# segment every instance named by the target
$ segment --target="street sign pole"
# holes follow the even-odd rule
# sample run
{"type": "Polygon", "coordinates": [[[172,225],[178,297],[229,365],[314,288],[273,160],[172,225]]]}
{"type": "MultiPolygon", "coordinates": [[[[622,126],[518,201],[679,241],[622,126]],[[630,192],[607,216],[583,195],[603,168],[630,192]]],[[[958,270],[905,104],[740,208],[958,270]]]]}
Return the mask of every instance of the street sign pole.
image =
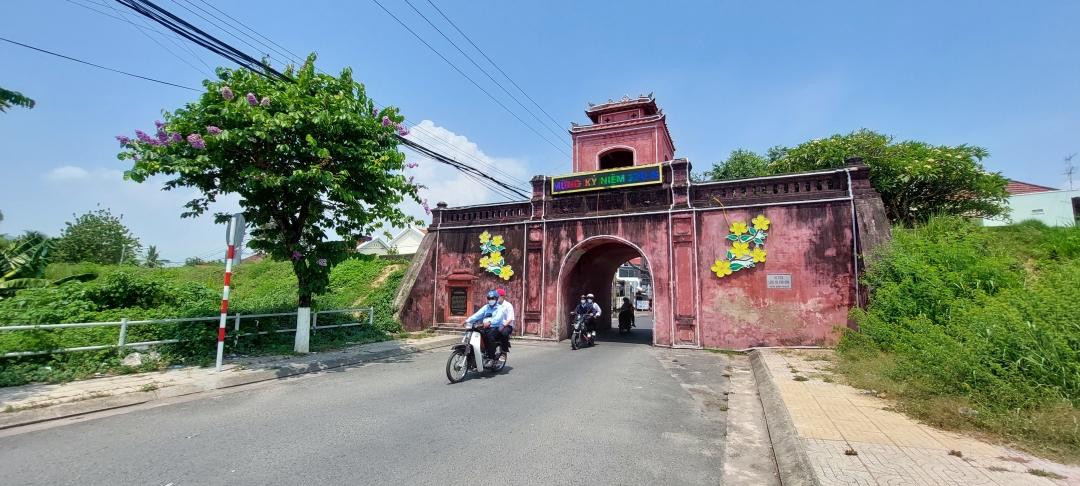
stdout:
{"type": "Polygon", "coordinates": [[[239,264],[241,252],[237,250],[243,240],[245,224],[242,214],[238,213],[233,215],[227,226],[226,237],[228,248],[225,272],[222,304],[218,335],[216,359],[216,372],[221,372],[223,358],[224,342],[228,309],[228,302],[232,267],[234,263],[239,264]]]}

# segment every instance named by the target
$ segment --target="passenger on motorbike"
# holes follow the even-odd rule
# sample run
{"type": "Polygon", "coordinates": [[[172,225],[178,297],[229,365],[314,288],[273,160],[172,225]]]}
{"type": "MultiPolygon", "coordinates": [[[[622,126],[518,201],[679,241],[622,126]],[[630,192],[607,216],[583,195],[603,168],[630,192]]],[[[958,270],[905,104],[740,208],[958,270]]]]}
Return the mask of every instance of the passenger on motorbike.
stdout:
{"type": "Polygon", "coordinates": [[[581,315],[585,316],[585,322],[586,328],[590,335],[595,335],[594,326],[596,318],[600,316],[602,312],[600,306],[593,301],[594,297],[592,293],[581,296],[580,303],[571,314],[574,315],[581,315]]]}
{"type": "Polygon", "coordinates": [[[483,331],[481,331],[484,341],[486,352],[484,367],[489,368],[497,357],[498,337],[500,330],[504,323],[505,316],[502,307],[498,304],[499,296],[496,291],[492,290],[487,293],[488,305],[484,306],[476,313],[465,321],[468,323],[483,322],[483,331]]]}

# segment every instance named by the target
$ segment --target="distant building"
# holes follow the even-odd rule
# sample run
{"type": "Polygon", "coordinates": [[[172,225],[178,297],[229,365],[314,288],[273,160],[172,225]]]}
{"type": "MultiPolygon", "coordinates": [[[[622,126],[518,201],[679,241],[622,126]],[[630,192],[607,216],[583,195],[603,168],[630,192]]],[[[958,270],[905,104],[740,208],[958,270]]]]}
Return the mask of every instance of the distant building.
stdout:
{"type": "Polygon", "coordinates": [[[410,227],[401,231],[392,239],[387,243],[380,237],[376,237],[371,240],[358,245],[357,252],[362,254],[381,255],[388,255],[392,254],[403,255],[410,255],[415,254],[427,230],[423,230],[416,228],[410,227]]]}
{"type": "Polygon", "coordinates": [[[1080,190],[1063,190],[1016,181],[1010,181],[1006,188],[1010,196],[1008,200],[1009,212],[1005,217],[992,219],[983,219],[983,225],[988,226],[1002,226],[1029,220],[1038,220],[1049,226],[1071,226],[1076,225],[1080,214],[1080,190]]]}

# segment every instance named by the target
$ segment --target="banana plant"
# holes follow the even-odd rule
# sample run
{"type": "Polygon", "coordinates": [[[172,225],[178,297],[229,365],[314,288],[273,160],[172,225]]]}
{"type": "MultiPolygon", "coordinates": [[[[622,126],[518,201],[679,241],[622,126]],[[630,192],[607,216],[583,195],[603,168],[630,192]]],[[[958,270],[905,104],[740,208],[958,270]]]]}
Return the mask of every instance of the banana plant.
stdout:
{"type": "Polygon", "coordinates": [[[75,275],[56,280],[49,280],[44,278],[45,269],[49,262],[54,245],[53,241],[39,234],[30,233],[14,240],[0,240],[0,299],[12,296],[18,290],[30,288],[38,288],[62,284],[73,280],[86,281],[94,279],[98,275],[91,273],[75,275]]]}

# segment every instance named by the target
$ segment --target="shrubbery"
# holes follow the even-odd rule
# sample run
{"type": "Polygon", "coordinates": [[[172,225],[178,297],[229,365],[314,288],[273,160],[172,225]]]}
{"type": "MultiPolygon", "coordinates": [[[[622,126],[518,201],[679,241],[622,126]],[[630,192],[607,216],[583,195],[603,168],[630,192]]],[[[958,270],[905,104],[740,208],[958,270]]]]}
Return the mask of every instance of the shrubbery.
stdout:
{"type": "MultiPolygon", "coordinates": [[[[73,282],[59,286],[21,291],[14,297],[0,301],[0,325],[43,324],[177,318],[182,317],[212,317],[219,313],[224,265],[151,269],[80,264],[54,264],[45,271],[49,279],[89,272],[101,274],[97,281],[73,282]]],[[[386,339],[386,333],[400,332],[401,324],[393,319],[392,300],[405,270],[398,269],[379,282],[390,266],[402,263],[371,259],[349,259],[333,270],[327,293],[315,298],[314,310],[375,306],[374,325],[317,331],[312,342],[313,349],[326,349],[338,346],[386,339]]],[[[289,263],[265,261],[236,268],[230,293],[230,313],[253,314],[295,312],[297,305],[296,278],[289,263]]],[[[22,358],[0,358],[0,387],[35,381],[61,381],[105,371],[120,371],[116,350],[97,352],[71,353],[22,358]]],[[[177,363],[208,365],[214,358],[218,321],[128,326],[127,343],[181,338],[184,342],[157,347],[165,360],[159,365],[177,363]]],[[[119,326],[6,332],[0,333],[0,352],[43,350],[117,343],[119,326]]],[[[228,322],[227,353],[291,353],[293,335],[288,332],[242,337],[234,349],[232,320],[228,322]]],[[[242,320],[242,333],[295,328],[295,316],[242,320]]],[[[326,314],[319,317],[319,326],[368,320],[366,315],[326,314]]]]}
{"type": "Polygon", "coordinates": [[[857,369],[860,361],[888,362],[880,371],[916,415],[951,427],[975,426],[1020,439],[1048,440],[1059,452],[1080,451],[1080,433],[1075,426],[1080,402],[1080,228],[1051,228],[1033,221],[1008,227],[984,228],[958,218],[936,218],[914,229],[894,229],[893,245],[870,260],[865,280],[873,293],[867,311],[853,310],[861,332],[843,335],[838,350],[851,369],[857,369]],[[974,413],[958,413],[959,407],[971,408],[974,413]]]}

